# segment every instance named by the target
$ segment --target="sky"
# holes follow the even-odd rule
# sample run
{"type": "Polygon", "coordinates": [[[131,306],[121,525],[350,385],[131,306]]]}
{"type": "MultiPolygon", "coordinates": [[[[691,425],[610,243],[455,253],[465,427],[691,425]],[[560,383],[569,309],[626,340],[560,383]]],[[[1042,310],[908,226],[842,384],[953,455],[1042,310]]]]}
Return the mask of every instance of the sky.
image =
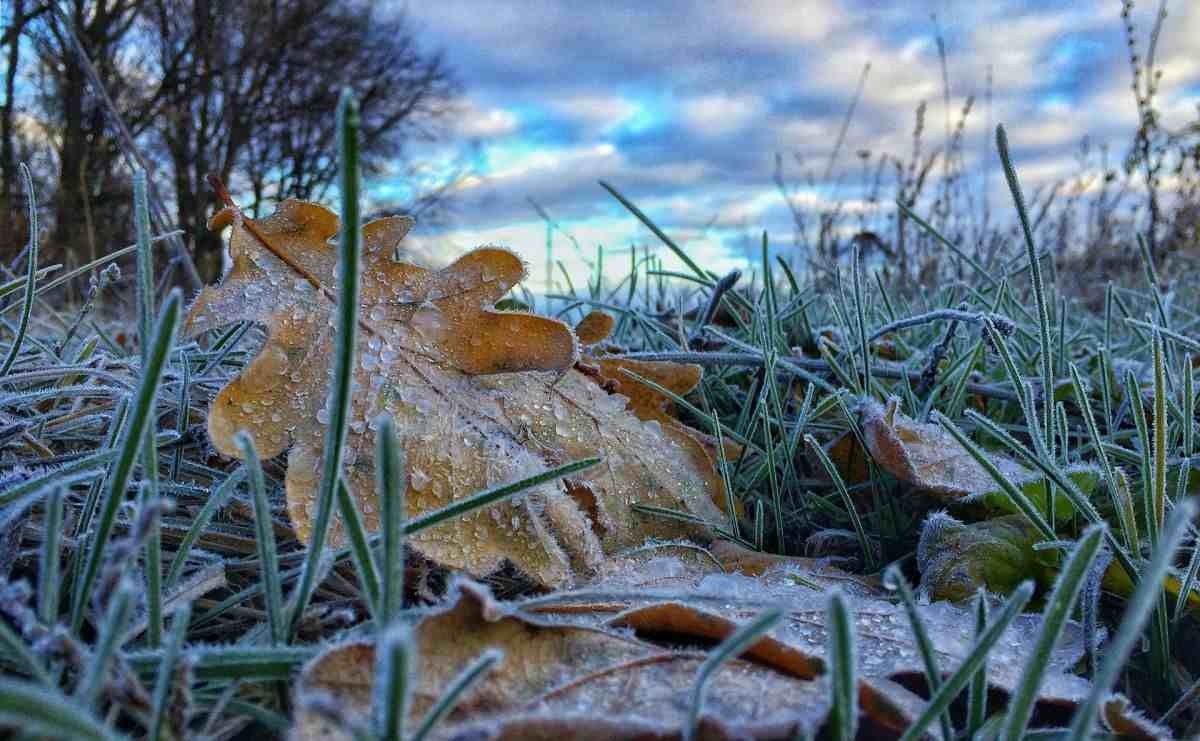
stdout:
{"type": "MultiPolygon", "coordinates": [[[[1077,171],[1080,140],[1111,145],[1119,161],[1137,122],[1118,0],[1043,1],[1039,0],[607,0],[603,2],[557,0],[398,2],[429,50],[439,50],[462,84],[457,117],[444,142],[414,151],[435,168],[468,156],[472,173],[458,185],[449,222],[417,233],[419,246],[446,261],[480,244],[505,244],[530,263],[530,289],[545,291],[546,227],[530,201],[538,203],[564,230],[555,234],[553,253],[580,284],[599,244],[614,277],[628,267],[630,245],[651,246],[670,270],[680,264],[597,183],[609,182],[643,209],[705,268],[720,273],[755,260],[764,229],[779,250],[792,249],[792,218],[773,181],[776,153],[781,153],[800,202],[814,208],[835,199],[855,201],[863,195],[859,150],[906,155],[911,148],[915,110],[926,100],[926,147],[944,142],[947,112],[955,123],[968,95],[977,99],[964,127],[964,167],[974,192],[1000,209],[1008,205],[989,132],[1004,122],[1023,183],[1031,189],[1077,171]],[[837,164],[825,180],[826,163],[866,65],[870,64],[837,164]],[[937,37],[944,40],[950,97],[946,106],[937,37]]],[[[1168,127],[1194,121],[1200,101],[1200,59],[1193,42],[1200,37],[1200,3],[1173,0],[1158,46],[1161,109],[1168,127]]],[[[1141,2],[1133,17],[1143,49],[1158,2],[1141,2]]],[[[404,190],[405,183],[383,179],[369,185],[379,200],[404,190]]]]}

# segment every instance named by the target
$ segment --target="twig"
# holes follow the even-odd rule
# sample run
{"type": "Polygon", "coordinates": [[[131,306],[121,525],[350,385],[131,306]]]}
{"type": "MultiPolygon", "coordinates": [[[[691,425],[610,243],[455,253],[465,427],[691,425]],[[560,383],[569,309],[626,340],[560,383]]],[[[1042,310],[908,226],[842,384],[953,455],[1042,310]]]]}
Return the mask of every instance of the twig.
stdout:
{"type": "MultiPolygon", "coordinates": [[[[640,352],[626,353],[615,357],[647,361],[662,361],[714,366],[733,366],[760,367],[766,364],[762,355],[751,353],[669,351],[665,352],[640,352]]],[[[789,364],[810,373],[827,373],[832,371],[827,361],[802,356],[778,356],[779,372],[787,372],[789,364]]],[[[968,382],[966,386],[969,393],[1006,401],[1020,401],[1015,392],[993,385],[968,382]]],[[[900,380],[907,377],[911,383],[920,383],[921,373],[890,365],[873,366],[873,371],[878,377],[893,380],[900,380]]]]}
{"type": "Polygon", "coordinates": [[[954,322],[967,322],[982,325],[984,318],[990,319],[1003,333],[1003,327],[1014,325],[1011,319],[997,314],[982,312],[973,312],[956,309],[940,309],[922,314],[897,320],[878,329],[871,336],[869,340],[873,341],[891,332],[936,321],[947,320],[954,322]]]}

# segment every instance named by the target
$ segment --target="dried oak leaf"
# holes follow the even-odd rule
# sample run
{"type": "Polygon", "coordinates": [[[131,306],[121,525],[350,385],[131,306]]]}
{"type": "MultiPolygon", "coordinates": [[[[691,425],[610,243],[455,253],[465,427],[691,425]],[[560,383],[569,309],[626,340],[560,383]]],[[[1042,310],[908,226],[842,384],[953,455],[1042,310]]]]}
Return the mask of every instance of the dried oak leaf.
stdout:
{"type": "MultiPolygon", "coordinates": [[[[495,601],[484,587],[461,579],[452,590],[452,605],[423,619],[413,631],[418,654],[409,723],[416,724],[430,710],[455,676],[486,649],[503,649],[503,660],[465,694],[434,734],[436,738],[518,739],[544,738],[563,741],[678,738],[690,707],[690,692],[705,654],[692,650],[672,650],[603,628],[555,623],[521,612],[495,601]]],[[[701,717],[701,739],[762,739],[813,735],[828,710],[828,688],[823,680],[796,676],[756,662],[733,660],[720,667],[711,677],[701,717]]],[[[331,694],[351,724],[366,722],[372,696],[374,649],[372,643],[360,641],[336,646],[313,660],[303,671],[296,688],[301,700],[315,692],[331,694]]],[[[300,712],[292,730],[293,741],[347,739],[346,731],[312,712],[300,712]]]]}
{"type": "MultiPolygon", "coordinates": [[[[490,573],[506,558],[543,585],[561,585],[595,569],[608,552],[641,544],[649,537],[677,537],[686,532],[678,523],[638,515],[629,508],[635,501],[688,511],[709,522],[721,518],[713,502],[718,479],[658,423],[644,423],[624,403],[575,369],[578,342],[569,327],[553,319],[490,308],[524,276],[524,265],[511,251],[493,247],[478,248],[442,270],[428,270],[393,257],[413,220],[394,216],[364,226],[359,335],[344,473],[368,529],[377,529],[372,423],[382,412],[392,415],[407,459],[409,511],[418,515],[490,486],[526,477],[563,463],[599,454],[605,462],[565,482],[542,485],[516,501],[499,504],[415,535],[411,544],[431,560],[478,574],[490,573]]],[[[236,431],[248,430],[264,458],[288,451],[286,482],[289,515],[301,541],[308,541],[321,467],[332,359],[336,251],[329,242],[339,229],[336,215],[316,204],[288,200],[270,217],[252,222],[259,234],[315,280],[310,281],[266,248],[239,215],[227,210],[213,218],[218,225],[232,223],[231,270],[218,288],[205,288],[191,308],[188,321],[192,334],[243,319],[265,324],[268,336],[257,357],[213,400],[208,419],[209,438],[220,453],[237,457],[236,431]]],[[[336,528],[330,536],[338,544],[343,536],[336,528]]]]}
{"type": "MultiPolygon", "coordinates": [[[[792,676],[806,676],[823,666],[828,637],[824,626],[829,589],[836,587],[846,593],[855,624],[861,721],[872,726],[868,737],[895,737],[923,710],[923,667],[904,608],[879,585],[855,578],[816,559],[780,559],[772,563],[741,553],[737,545],[719,543],[708,560],[691,558],[682,551],[670,556],[645,550],[609,561],[605,569],[605,581],[586,590],[587,603],[564,599],[537,605],[538,614],[556,621],[634,630],[636,635],[655,640],[664,635],[711,642],[723,640],[766,604],[787,605],[788,618],[748,649],[746,656],[792,676]],[[656,574],[670,574],[671,600],[663,590],[646,590],[635,599],[628,596],[641,585],[658,586],[649,580],[656,574]],[[624,599],[602,600],[605,587],[624,599]]],[[[1037,727],[1064,726],[1092,687],[1086,679],[1071,673],[1085,651],[1085,631],[1079,623],[1070,621],[1049,659],[1048,670],[1040,686],[1033,723],[1037,727]]],[[[948,677],[972,649],[975,633],[971,610],[942,601],[917,605],[940,669],[948,677]]],[[[992,691],[1009,694],[1016,688],[1038,637],[1042,618],[1036,614],[1022,614],[1010,625],[989,656],[987,678],[992,691]]],[[[1170,738],[1168,734],[1146,722],[1123,696],[1113,694],[1105,703],[1104,720],[1110,729],[1128,729],[1134,739],[1170,738]]]]}
{"type": "MultiPolygon", "coordinates": [[[[565,593],[533,605],[496,603],[484,588],[461,579],[452,590],[451,606],[422,618],[415,630],[418,658],[411,722],[419,721],[458,672],[487,649],[503,649],[506,659],[464,697],[439,733],[446,738],[544,738],[559,741],[586,739],[678,738],[691,684],[703,655],[694,648],[723,641],[767,604],[786,605],[787,618],[714,677],[705,702],[703,738],[791,737],[784,729],[819,728],[828,710],[825,619],[830,585],[839,579],[839,571],[800,559],[763,566],[733,551],[700,558],[694,546],[661,544],[609,559],[602,581],[577,594],[565,593]],[[747,562],[756,576],[727,570],[747,562]]],[[[861,731],[870,738],[896,738],[924,709],[923,665],[904,608],[881,588],[858,582],[844,582],[856,633],[861,731]]],[[[338,646],[314,660],[300,676],[298,693],[331,693],[353,719],[366,719],[372,693],[374,649],[368,641],[338,646]]],[[[1090,689],[1088,681],[1069,672],[1083,654],[1084,630],[1070,621],[1050,658],[1035,707],[1034,727],[1063,726],[1090,689]]],[[[941,602],[918,606],[940,668],[948,677],[975,644],[973,612],[941,602]]],[[[997,644],[989,660],[988,681],[994,693],[1012,693],[1038,637],[1041,615],[1020,615],[997,644]]],[[[1155,738],[1123,698],[1114,695],[1105,706],[1105,720],[1110,728],[1142,728],[1135,737],[1155,738]]],[[[342,737],[328,722],[305,712],[296,720],[294,738],[342,737]]]]}
{"type": "MultiPolygon", "coordinates": [[[[886,407],[874,401],[867,402],[862,411],[862,430],[865,444],[873,459],[884,469],[901,480],[908,482],[927,492],[947,498],[958,499],[997,490],[996,481],[949,432],[937,425],[917,422],[897,410],[896,400],[891,400],[886,407]]],[[[1016,485],[1036,479],[1036,474],[1012,460],[1002,456],[993,456],[992,461],[1004,476],[1016,485]]]]}
{"type": "MultiPolygon", "coordinates": [[[[585,357],[585,362],[595,363],[595,377],[603,387],[628,400],[628,407],[639,419],[661,430],[663,434],[687,452],[696,470],[704,472],[708,480],[708,489],[716,506],[723,509],[726,505],[723,486],[717,464],[719,457],[714,438],[684,424],[669,413],[671,398],[652,386],[639,382],[636,377],[644,378],[678,396],[685,396],[697,387],[702,377],[702,369],[699,365],[670,362],[652,362],[598,355],[585,357]]],[[[595,346],[607,338],[615,323],[611,316],[599,311],[592,311],[574,328],[584,346],[595,346]]],[[[725,441],[725,456],[728,461],[735,461],[743,450],[736,443],[725,441]]]]}

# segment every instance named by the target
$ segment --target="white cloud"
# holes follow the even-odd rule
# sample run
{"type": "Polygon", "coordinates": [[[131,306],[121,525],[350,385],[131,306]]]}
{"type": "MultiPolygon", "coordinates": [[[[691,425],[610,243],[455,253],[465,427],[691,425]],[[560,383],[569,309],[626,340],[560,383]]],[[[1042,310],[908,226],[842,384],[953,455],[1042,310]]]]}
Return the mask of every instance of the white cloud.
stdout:
{"type": "Polygon", "coordinates": [[[457,111],[452,124],[457,135],[469,139],[482,139],[497,138],[515,133],[519,126],[519,120],[514,112],[498,107],[483,107],[474,99],[466,98],[456,102],[457,111]]]}
{"type": "Polygon", "coordinates": [[[735,133],[761,117],[765,110],[764,101],[759,97],[751,95],[735,95],[713,94],[685,100],[679,108],[685,125],[704,136],[723,136],[735,133]]]}

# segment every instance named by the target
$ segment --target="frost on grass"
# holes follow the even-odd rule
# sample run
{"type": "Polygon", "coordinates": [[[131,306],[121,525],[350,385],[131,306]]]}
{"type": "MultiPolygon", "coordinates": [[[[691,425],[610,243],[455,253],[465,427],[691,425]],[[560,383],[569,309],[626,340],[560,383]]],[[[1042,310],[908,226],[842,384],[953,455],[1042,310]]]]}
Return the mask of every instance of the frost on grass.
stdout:
{"type": "MultiPolygon", "coordinates": [[[[511,251],[480,247],[443,270],[431,271],[403,261],[401,241],[413,223],[406,217],[376,219],[364,227],[359,331],[344,474],[369,530],[379,526],[374,487],[373,420],[385,412],[393,417],[408,461],[408,511],[415,516],[489,487],[533,475],[554,465],[602,454],[603,464],[566,482],[541,485],[520,499],[462,517],[414,536],[413,547],[438,563],[486,575],[506,559],[544,585],[562,585],[594,570],[609,552],[681,533],[679,523],[638,516],[629,506],[638,502],[692,513],[705,520],[717,520],[720,483],[699,440],[682,433],[661,410],[647,416],[633,381],[622,376],[619,394],[574,368],[580,352],[572,329],[555,320],[524,313],[495,311],[491,306],[524,276],[524,265],[511,251]]],[[[338,217],[318,205],[288,200],[271,217],[254,222],[265,238],[315,280],[310,280],[264,247],[242,221],[234,220],[231,243],[232,269],[219,287],[204,289],[189,312],[192,334],[243,319],[265,324],[269,336],[255,360],[214,399],[208,418],[209,437],[222,455],[239,456],[235,432],[247,429],[264,458],[288,452],[286,482],[289,517],[302,540],[308,540],[322,465],[323,440],[330,417],[326,395],[332,370],[337,256],[329,241],[338,232],[338,217]]],[[[225,211],[214,218],[219,225],[235,218],[225,211]]]]}

